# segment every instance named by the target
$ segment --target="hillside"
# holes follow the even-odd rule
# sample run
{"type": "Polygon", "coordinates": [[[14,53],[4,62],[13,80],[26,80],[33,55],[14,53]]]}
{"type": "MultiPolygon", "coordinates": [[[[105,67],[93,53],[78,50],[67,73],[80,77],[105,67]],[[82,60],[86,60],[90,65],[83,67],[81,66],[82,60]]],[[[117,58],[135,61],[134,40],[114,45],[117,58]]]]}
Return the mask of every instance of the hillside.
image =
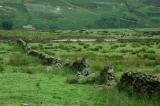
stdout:
{"type": "Polygon", "coordinates": [[[86,28],[88,29],[95,28],[93,29],[100,28],[117,28],[140,27],[159,27],[160,25],[160,1],[158,0],[0,0],[0,21],[1,23],[7,20],[11,21],[13,24],[13,28],[16,29],[21,29],[25,25],[31,25],[37,29],[45,30],[52,29],[82,29],[86,28]]]}

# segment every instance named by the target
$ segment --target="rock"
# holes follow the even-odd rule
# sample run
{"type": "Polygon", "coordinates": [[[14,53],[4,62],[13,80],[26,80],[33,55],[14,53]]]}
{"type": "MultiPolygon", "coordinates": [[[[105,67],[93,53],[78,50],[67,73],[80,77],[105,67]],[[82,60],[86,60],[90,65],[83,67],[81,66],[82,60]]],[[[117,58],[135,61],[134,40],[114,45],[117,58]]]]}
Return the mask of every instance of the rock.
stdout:
{"type": "Polygon", "coordinates": [[[21,104],[21,106],[31,106],[28,104],[21,104]]]}
{"type": "Polygon", "coordinates": [[[80,72],[81,72],[86,68],[88,67],[87,60],[84,58],[80,59],[78,59],[74,62],[73,63],[71,67],[71,68],[76,70],[80,72]]]}
{"type": "Polygon", "coordinates": [[[85,84],[94,84],[95,83],[97,79],[97,75],[94,73],[92,73],[86,76],[80,75],[78,77],[78,83],[85,84]]]}
{"type": "Polygon", "coordinates": [[[121,90],[125,90],[131,93],[134,93],[140,95],[151,97],[160,97],[160,80],[159,78],[155,76],[149,75],[143,73],[137,72],[127,72],[123,74],[121,78],[119,83],[118,84],[119,89],[121,90]]]}
{"type": "Polygon", "coordinates": [[[36,50],[31,49],[31,47],[27,45],[27,44],[24,40],[20,39],[18,39],[17,41],[17,45],[18,43],[27,53],[29,55],[37,57],[43,61],[45,63],[43,64],[50,65],[56,65],[54,66],[62,67],[64,63],[62,62],[64,61],[59,60],[61,59],[55,58],[44,53],[40,52],[36,50]]]}
{"type": "Polygon", "coordinates": [[[92,72],[93,71],[89,68],[86,68],[82,70],[81,74],[85,76],[87,76],[91,74],[92,72]]]}
{"type": "Polygon", "coordinates": [[[38,51],[30,49],[28,52],[29,55],[39,57],[40,55],[40,53],[38,51]]]}
{"type": "Polygon", "coordinates": [[[24,50],[26,48],[27,44],[24,40],[20,39],[17,40],[17,44],[19,44],[24,50]]]}
{"type": "Polygon", "coordinates": [[[108,65],[105,67],[104,68],[100,73],[100,83],[104,84],[109,86],[112,85],[112,81],[113,82],[115,78],[114,73],[113,65],[109,64],[111,65],[108,65]]]}

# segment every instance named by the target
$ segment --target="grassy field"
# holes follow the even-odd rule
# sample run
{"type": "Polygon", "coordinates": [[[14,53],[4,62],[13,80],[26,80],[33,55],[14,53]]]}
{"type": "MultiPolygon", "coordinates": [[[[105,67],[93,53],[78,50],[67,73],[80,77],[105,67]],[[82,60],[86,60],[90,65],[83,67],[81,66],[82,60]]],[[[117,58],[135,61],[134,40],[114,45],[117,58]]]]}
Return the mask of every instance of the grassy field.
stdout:
{"type": "Polygon", "coordinates": [[[57,57],[59,57],[64,60],[68,60],[72,62],[78,58],[79,57],[83,57],[87,58],[93,70],[98,71],[99,71],[107,64],[112,64],[115,66],[116,74],[118,75],[126,71],[139,71],[146,72],[159,75],[160,69],[159,71],[160,65],[159,61],[160,59],[160,45],[155,43],[148,44],[148,43],[128,43],[108,42],[98,43],[94,42],[86,42],[66,43],[61,43],[63,42],[57,43],[51,42],[43,44],[39,43],[30,43],[31,47],[40,51],[42,51],[50,55],[57,57]]]}
{"type": "MultiPolygon", "coordinates": [[[[43,65],[41,60],[34,57],[29,56],[13,41],[6,41],[6,39],[0,42],[0,86],[0,103],[5,103],[12,106],[18,106],[22,103],[39,104],[48,104],[67,105],[90,106],[160,106],[159,100],[149,99],[145,97],[138,97],[135,95],[130,95],[126,92],[119,92],[118,88],[114,86],[108,89],[102,86],[96,84],[92,85],[88,84],[70,84],[66,82],[66,79],[74,75],[75,73],[68,69],[63,68],[63,69],[43,65]]],[[[97,75],[103,67],[107,64],[113,64],[115,68],[116,81],[118,81],[123,72],[130,71],[140,71],[145,73],[149,73],[155,75],[160,76],[160,43],[147,41],[149,42],[90,42],[57,42],[51,41],[43,43],[37,39],[37,42],[29,42],[29,44],[32,48],[42,52],[44,52],[55,57],[72,62],[79,57],[83,57],[87,58],[92,69],[97,75]]],[[[28,33],[17,31],[2,31],[1,35],[5,35],[10,38],[13,37],[15,38],[15,33],[20,37],[25,37],[29,39],[36,38],[40,33],[42,38],[46,39],[47,37],[52,39],[57,36],[57,32],[53,32],[55,36],[49,32],[26,32],[28,33]],[[25,34],[23,35],[18,35],[20,34],[25,34]],[[29,35],[26,37],[27,33],[29,35]]],[[[61,37],[65,34],[65,30],[63,33],[61,31],[61,37]]],[[[94,36],[98,36],[98,31],[95,30],[96,35],[94,36]]],[[[72,31],[72,33],[76,33],[78,35],[77,31],[72,31]]],[[[150,38],[146,36],[142,36],[142,37],[150,38]]],[[[91,30],[92,35],[94,33],[91,30]]],[[[117,38],[121,38],[119,35],[117,38]]],[[[135,36],[131,36],[132,39],[135,36]]],[[[115,35],[113,34],[111,38],[115,35]]],[[[66,31],[69,35],[69,32],[66,31]]],[[[156,37],[159,35],[155,35],[156,37]]]]}

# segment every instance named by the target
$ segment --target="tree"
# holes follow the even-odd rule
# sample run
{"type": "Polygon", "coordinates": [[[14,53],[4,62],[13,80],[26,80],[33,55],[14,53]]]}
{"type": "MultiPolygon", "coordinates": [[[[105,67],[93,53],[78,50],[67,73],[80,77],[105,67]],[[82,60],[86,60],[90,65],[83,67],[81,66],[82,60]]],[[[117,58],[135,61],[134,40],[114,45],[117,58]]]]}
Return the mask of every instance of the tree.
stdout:
{"type": "Polygon", "coordinates": [[[2,28],[7,30],[11,30],[13,26],[13,23],[8,21],[4,21],[3,23],[2,21],[2,28]]]}

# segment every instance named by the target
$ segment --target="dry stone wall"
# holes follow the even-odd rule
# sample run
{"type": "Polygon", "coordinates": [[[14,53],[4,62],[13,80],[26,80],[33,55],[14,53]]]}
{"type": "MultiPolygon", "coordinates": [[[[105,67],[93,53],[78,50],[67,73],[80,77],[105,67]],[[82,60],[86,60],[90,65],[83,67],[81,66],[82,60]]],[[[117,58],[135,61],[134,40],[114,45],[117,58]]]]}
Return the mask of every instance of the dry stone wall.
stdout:
{"type": "Polygon", "coordinates": [[[27,54],[33,56],[37,57],[43,61],[45,63],[43,64],[50,65],[54,65],[62,67],[64,64],[64,62],[59,59],[56,58],[48,55],[44,53],[40,52],[36,50],[31,49],[31,48],[24,40],[20,39],[18,39],[17,41],[17,45],[18,44],[25,50],[27,54]]]}
{"type": "Polygon", "coordinates": [[[160,80],[159,78],[155,76],[149,75],[143,73],[137,72],[126,72],[128,73],[124,73],[121,78],[119,83],[118,84],[119,89],[122,90],[126,90],[131,93],[135,93],[141,96],[141,95],[151,97],[160,97],[160,80]]]}

